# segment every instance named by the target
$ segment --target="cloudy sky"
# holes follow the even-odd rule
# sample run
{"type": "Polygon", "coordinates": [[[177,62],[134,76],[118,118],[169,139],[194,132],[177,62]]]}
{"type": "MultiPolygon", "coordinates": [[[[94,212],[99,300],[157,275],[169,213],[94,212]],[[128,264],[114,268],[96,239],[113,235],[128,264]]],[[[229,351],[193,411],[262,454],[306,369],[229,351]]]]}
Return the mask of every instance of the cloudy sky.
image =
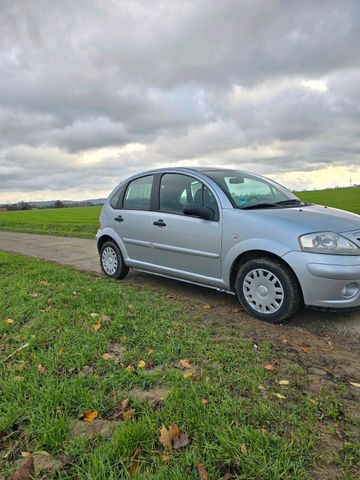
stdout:
{"type": "Polygon", "coordinates": [[[267,175],[292,188],[307,189],[360,182],[360,2],[356,0],[162,0],[30,0],[0,0],[0,202],[64,198],[77,199],[105,196],[123,178],[133,173],[156,166],[215,165],[239,168],[267,175]]]}

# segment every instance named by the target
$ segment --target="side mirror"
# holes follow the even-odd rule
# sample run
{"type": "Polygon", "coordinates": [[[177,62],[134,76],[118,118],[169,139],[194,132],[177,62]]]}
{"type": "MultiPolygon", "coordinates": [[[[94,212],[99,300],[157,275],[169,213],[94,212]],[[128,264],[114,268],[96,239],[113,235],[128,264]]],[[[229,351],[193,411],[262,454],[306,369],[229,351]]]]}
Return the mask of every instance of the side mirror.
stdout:
{"type": "Polygon", "coordinates": [[[205,220],[210,220],[212,219],[214,215],[213,211],[209,208],[204,208],[190,205],[186,205],[183,210],[183,214],[191,216],[199,217],[205,220]]]}

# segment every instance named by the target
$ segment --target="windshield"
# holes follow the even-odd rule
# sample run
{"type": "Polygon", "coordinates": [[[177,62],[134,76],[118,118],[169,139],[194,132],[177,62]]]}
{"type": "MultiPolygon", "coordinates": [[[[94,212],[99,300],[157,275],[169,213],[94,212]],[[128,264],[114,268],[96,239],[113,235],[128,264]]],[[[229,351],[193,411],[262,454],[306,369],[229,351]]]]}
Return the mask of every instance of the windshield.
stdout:
{"type": "Polygon", "coordinates": [[[267,179],[246,173],[234,171],[206,171],[206,175],[217,183],[229,198],[235,208],[248,209],[246,208],[286,207],[293,205],[296,206],[303,203],[297,197],[288,190],[280,185],[267,179]]]}

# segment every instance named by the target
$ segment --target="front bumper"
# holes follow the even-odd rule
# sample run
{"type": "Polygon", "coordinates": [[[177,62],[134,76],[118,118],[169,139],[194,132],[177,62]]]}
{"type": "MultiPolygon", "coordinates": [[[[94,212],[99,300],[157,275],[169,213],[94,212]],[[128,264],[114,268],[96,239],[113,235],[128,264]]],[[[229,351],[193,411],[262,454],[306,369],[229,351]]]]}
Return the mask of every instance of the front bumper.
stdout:
{"type": "Polygon", "coordinates": [[[291,251],[283,256],[284,261],[288,263],[295,273],[300,283],[302,289],[305,305],[327,308],[360,308],[360,256],[349,256],[320,254],[298,251],[291,251]]]}

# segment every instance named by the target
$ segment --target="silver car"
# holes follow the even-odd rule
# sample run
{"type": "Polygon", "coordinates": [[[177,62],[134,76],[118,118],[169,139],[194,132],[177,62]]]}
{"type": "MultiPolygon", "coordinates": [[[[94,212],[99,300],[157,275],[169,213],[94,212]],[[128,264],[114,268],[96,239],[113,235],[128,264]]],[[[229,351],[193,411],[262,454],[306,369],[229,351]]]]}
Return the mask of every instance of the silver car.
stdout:
{"type": "Polygon", "coordinates": [[[256,318],[270,322],[283,321],[293,315],[301,305],[335,309],[360,307],[360,216],[340,210],[302,202],[291,192],[277,183],[260,176],[240,171],[211,168],[165,168],[144,172],[125,180],[111,193],[102,210],[97,239],[102,271],[111,278],[124,278],[131,267],[148,272],[235,293],[243,307],[256,318]]]}

